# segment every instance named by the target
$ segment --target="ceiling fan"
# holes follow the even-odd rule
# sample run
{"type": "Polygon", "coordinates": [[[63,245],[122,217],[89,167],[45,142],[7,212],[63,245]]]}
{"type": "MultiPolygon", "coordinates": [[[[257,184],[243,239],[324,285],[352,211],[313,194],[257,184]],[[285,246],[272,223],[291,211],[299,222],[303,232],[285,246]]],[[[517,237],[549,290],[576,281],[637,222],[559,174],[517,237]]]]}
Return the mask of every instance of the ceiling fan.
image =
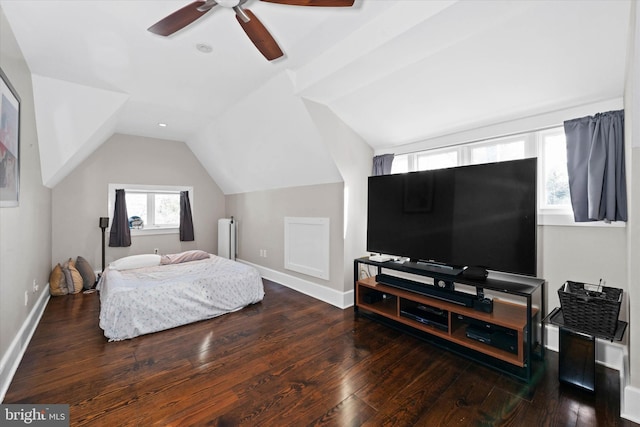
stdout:
{"type": "MultiPolygon", "coordinates": [[[[249,0],[197,0],[167,16],[148,28],[150,32],[167,37],[192,23],[204,15],[217,5],[235,10],[237,20],[249,38],[266,59],[270,61],[283,56],[283,52],[269,32],[253,13],[248,9],[241,7],[249,0]]],[[[266,2],[290,5],[303,6],[336,7],[349,7],[354,4],[354,0],[261,0],[266,2]]]]}

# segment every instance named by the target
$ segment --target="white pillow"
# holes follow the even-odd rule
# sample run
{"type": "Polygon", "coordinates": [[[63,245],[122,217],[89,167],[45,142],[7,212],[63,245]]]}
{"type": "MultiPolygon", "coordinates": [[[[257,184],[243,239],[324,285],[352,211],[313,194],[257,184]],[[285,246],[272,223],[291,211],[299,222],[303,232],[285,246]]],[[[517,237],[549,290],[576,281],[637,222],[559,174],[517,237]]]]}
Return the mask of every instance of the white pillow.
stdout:
{"type": "Polygon", "coordinates": [[[115,270],[124,270],[140,268],[147,267],[156,266],[160,265],[161,256],[157,254],[141,254],[139,255],[134,255],[118,259],[119,260],[114,261],[109,264],[109,268],[115,270]]]}

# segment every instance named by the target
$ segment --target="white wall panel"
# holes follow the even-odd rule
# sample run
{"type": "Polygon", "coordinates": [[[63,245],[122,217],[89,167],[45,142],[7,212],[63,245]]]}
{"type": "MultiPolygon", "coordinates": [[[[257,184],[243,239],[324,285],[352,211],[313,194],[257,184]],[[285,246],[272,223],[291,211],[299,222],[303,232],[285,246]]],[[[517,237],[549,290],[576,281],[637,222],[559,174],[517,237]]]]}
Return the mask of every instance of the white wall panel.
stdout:
{"type": "Polygon", "coordinates": [[[329,218],[307,218],[285,217],[285,243],[284,247],[285,253],[285,268],[289,270],[295,271],[315,277],[329,280],[330,250],[330,222],[329,218]]]}

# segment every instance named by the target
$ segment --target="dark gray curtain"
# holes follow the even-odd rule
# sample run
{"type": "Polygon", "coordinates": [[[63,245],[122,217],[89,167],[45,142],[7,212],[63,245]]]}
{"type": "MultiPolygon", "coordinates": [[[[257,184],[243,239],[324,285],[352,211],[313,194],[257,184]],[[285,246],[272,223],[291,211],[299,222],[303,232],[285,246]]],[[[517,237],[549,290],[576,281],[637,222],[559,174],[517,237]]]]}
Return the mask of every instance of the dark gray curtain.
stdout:
{"type": "Polygon", "coordinates": [[[394,158],[394,154],[385,154],[383,155],[374,156],[373,161],[372,175],[375,176],[383,175],[387,175],[391,173],[392,162],[394,158]]]}
{"type": "Polygon", "coordinates": [[[126,205],[125,196],[125,189],[117,189],[116,193],[113,218],[110,230],[109,241],[109,247],[127,247],[131,245],[131,239],[126,205]]]}
{"type": "Polygon", "coordinates": [[[571,120],[564,122],[567,150],[567,160],[571,201],[576,222],[599,221],[627,221],[627,202],[624,145],[624,109],[571,120]]]}
{"type": "Polygon", "coordinates": [[[191,209],[188,191],[180,191],[180,225],[179,227],[180,241],[194,241],[194,232],[191,209]]]}

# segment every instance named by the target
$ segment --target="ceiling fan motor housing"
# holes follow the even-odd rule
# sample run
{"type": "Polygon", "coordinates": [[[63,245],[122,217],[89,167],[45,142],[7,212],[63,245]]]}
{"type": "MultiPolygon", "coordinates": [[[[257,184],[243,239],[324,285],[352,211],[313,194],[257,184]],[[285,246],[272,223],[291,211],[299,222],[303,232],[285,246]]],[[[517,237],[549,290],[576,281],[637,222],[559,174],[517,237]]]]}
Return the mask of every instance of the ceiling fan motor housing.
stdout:
{"type": "Polygon", "coordinates": [[[242,4],[246,2],[246,0],[242,1],[243,0],[216,0],[217,3],[221,6],[229,8],[233,8],[242,4]]]}

